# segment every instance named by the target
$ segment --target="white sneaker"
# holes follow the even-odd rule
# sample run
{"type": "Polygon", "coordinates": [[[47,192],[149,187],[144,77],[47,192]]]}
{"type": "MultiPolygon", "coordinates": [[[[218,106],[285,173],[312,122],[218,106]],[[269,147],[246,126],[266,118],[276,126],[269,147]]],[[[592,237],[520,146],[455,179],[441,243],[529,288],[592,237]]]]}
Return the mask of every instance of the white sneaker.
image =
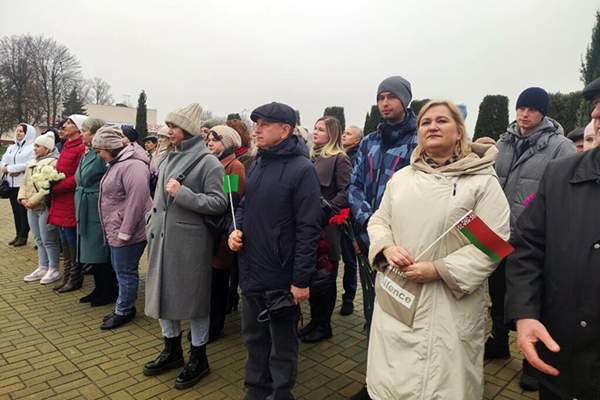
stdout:
{"type": "Polygon", "coordinates": [[[42,279],[40,283],[44,285],[47,284],[57,281],[60,277],[60,274],[58,269],[48,269],[48,270],[42,279]]]}
{"type": "Polygon", "coordinates": [[[44,267],[40,266],[33,272],[29,275],[24,278],[24,281],[29,282],[36,281],[42,279],[48,271],[48,267],[44,267]]]}

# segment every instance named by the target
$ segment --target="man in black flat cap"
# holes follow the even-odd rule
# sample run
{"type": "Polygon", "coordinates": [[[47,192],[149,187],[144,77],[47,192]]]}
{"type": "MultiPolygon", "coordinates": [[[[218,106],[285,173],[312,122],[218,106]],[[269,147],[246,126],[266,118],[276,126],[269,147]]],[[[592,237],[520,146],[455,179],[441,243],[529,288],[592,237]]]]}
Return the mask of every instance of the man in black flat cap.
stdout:
{"type": "Polygon", "coordinates": [[[245,399],[293,399],[291,392],[296,380],[298,356],[297,325],[300,313],[297,304],[308,299],[310,279],[315,268],[317,244],[320,236],[320,187],[315,170],[309,159],[306,144],[297,136],[292,134],[296,123],[295,110],[284,104],[274,102],[259,107],[252,112],[251,119],[257,124],[253,134],[259,149],[257,159],[251,166],[247,174],[245,194],[236,211],[237,230],[232,232],[229,238],[229,245],[232,250],[239,252],[239,270],[242,293],[242,324],[244,341],[248,351],[245,379],[246,394],[245,399]],[[292,295],[296,306],[291,306],[286,314],[265,322],[257,322],[258,315],[267,308],[263,294],[277,290],[292,295]]]}
{"type": "MultiPolygon", "coordinates": [[[[508,256],[506,266],[506,322],[517,329],[517,342],[524,355],[534,368],[540,383],[540,400],[567,399],[597,399],[600,385],[600,243],[600,146],[589,151],[551,161],[546,168],[535,197],[523,211],[514,228],[514,242],[515,252],[508,256]]],[[[585,99],[594,102],[595,108],[592,114],[596,136],[600,128],[600,77],[586,86],[582,93],[585,99]]]]}

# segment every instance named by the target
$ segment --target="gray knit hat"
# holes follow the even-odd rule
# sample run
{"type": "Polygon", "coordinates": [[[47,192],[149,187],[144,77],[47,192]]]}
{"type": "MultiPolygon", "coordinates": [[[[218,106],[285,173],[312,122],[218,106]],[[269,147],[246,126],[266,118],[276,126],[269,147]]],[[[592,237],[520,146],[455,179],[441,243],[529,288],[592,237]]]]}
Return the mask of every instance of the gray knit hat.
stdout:
{"type": "Polygon", "coordinates": [[[173,111],[168,114],[165,119],[165,123],[171,123],[181,128],[193,136],[199,135],[201,131],[201,120],[202,108],[199,103],[191,103],[191,104],[173,111]]]}
{"type": "Polygon", "coordinates": [[[222,125],[218,125],[210,129],[209,135],[212,133],[217,134],[226,149],[228,148],[237,149],[242,146],[241,138],[237,132],[233,128],[226,126],[222,125]]]}
{"type": "Polygon", "coordinates": [[[92,141],[92,147],[96,149],[109,150],[117,149],[123,147],[122,137],[123,135],[122,131],[119,127],[115,126],[104,126],[98,130],[92,141]]]}
{"type": "Polygon", "coordinates": [[[412,98],[411,84],[405,79],[400,76],[394,76],[387,78],[381,82],[378,88],[376,98],[383,92],[390,92],[400,99],[401,102],[404,107],[405,111],[407,110],[412,98]]]}

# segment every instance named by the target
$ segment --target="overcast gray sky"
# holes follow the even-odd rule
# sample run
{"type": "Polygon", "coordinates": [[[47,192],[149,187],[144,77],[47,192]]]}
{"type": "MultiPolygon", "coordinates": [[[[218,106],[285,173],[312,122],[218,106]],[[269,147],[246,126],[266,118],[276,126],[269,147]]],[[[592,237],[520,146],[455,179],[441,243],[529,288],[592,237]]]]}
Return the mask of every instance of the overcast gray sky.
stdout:
{"type": "Polygon", "coordinates": [[[271,101],[284,102],[301,111],[302,124],[311,128],[327,106],[344,106],[347,123],[363,126],[366,113],[375,102],[376,89],[381,80],[392,75],[400,75],[412,82],[413,98],[445,98],[468,106],[467,128],[471,137],[476,122],[479,104],[486,94],[503,94],[509,96],[511,113],[520,91],[530,86],[540,86],[551,92],[567,92],[583,89],[579,77],[580,60],[589,42],[600,0],[406,0],[338,1],[318,0],[284,1],[267,0],[125,1],[0,0],[0,36],[25,33],[46,35],[69,47],[81,63],[85,78],[101,77],[111,84],[115,100],[121,101],[129,94],[134,107],[141,89],[147,92],[149,108],[157,108],[160,124],[169,111],[195,101],[219,116],[250,109],[271,101]]]}

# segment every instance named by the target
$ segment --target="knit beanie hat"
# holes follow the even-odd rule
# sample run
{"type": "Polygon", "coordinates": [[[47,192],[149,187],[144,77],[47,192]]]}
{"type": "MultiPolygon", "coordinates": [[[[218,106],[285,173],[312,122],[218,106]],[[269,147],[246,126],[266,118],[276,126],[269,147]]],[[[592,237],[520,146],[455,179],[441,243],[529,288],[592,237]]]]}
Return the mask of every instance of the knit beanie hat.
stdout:
{"type": "Polygon", "coordinates": [[[169,127],[165,125],[166,126],[161,127],[158,132],[157,135],[158,136],[163,136],[169,138],[170,138],[169,131],[169,127]]]}
{"type": "Polygon", "coordinates": [[[590,136],[594,136],[595,134],[594,127],[593,125],[594,121],[592,120],[586,127],[584,131],[584,138],[590,136]]]}
{"type": "Polygon", "coordinates": [[[215,119],[211,119],[206,121],[201,125],[201,127],[205,127],[209,129],[211,129],[216,126],[219,125],[218,121],[214,120],[215,119]]]}
{"type": "Polygon", "coordinates": [[[128,138],[131,143],[136,142],[137,142],[138,138],[139,138],[139,134],[135,128],[129,127],[123,127],[122,130],[122,135],[128,138]]]}
{"type": "Polygon", "coordinates": [[[544,89],[537,87],[530,87],[522,92],[519,97],[516,104],[516,109],[523,107],[527,107],[535,109],[541,112],[545,118],[549,109],[550,99],[549,95],[544,89]]]}
{"type": "Polygon", "coordinates": [[[412,99],[412,95],[411,86],[410,82],[400,76],[392,76],[382,81],[379,86],[377,92],[377,97],[383,92],[390,92],[399,98],[406,112],[412,99]]]}
{"type": "Polygon", "coordinates": [[[121,129],[115,126],[104,126],[98,130],[92,141],[92,147],[96,149],[100,149],[107,150],[117,149],[123,147],[123,144],[121,140],[123,133],[121,129]]]}
{"type": "Polygon", "coordinates": [[[97,118],[88,118],[83,122],[82,127],[87,127],[90,131],[94,135],[100,128],[106,124],[106,123],[103,119],[97,118]]]}
{"type": "Polygon", "coordinates": [[[209,135],[216,134],[221,141],[226,149],[228,148],[237,149],[242,145],[241,139],[238,133],[233,128],[226,126],[222,125],[218,125],[210,129],[209,135]]]}
{"type": "Polygon", "coordinates": [[[165,119],[165,123],[171,123],[181,128],[193,136],[199,135],[201,131],[201,120],[202,108],[199,103],[191,103],[191,104],[173,111],[168,114],[165,119]]]}
{"type": "Polygon", "coordinates": [[[55,137],[54,132],[50,131],[36,138],[34,142],[37,145],[43,146],[51,150],[53,150],[55,145],[55,137]]]}
{"type": "Polygon", "coordinates": [[[70,116],[69,117],[68,119],[72,120],[78,128],[79,131],[83,130],[82,129],[83,123],[88,117],[84,115],[74,114],[70,116]]]}

